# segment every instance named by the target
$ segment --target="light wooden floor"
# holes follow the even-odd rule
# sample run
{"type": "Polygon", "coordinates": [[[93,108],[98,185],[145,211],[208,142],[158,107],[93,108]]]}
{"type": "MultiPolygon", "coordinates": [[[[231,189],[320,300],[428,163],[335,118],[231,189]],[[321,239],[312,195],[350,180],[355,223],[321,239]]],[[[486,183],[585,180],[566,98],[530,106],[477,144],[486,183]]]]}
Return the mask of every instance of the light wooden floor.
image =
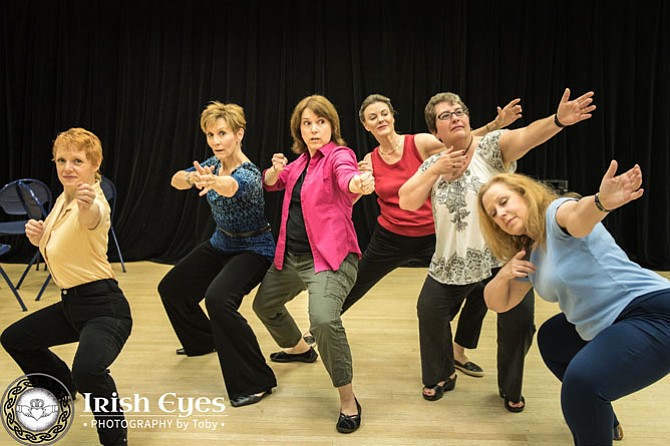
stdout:
{"type": "MultiPolygon", "coordinates": [[[[227,407],[221,416],[199,413],[186,417],[168,416],[157,407],[161,395],[172,393],[184,399],[227,397],[216,355],[190,358],[175,355],[175,349],[180,347],[159,301],[155,286],[171,266],[145,262],[127,263],[127,273],[122,273],[119,264],[113,265],[122,287],[131,304],[134,320],[133,332],[121,355],[111,368],[121,395],[130,398],[134,393],[149,400],[151,414],[126,414],[129,422],[172,422],[172,427],[130,428],[129,439],[131,445],[156,446],[211,444],[240,445],[460,445],[570,445],[571,437],[562,417],[559,404],[559,383],[542,363],[535,344],[528,355],[524,391],[527,407],[522,414],[506,412],[497,393],[495,357],[495,315],[490,312],[486,317],[479,348],[468,353],[487,372],[484,378],[473,378],[460,373],[456,389],[437,402],[422,400],[415,302],[426,272],[423,268],[399,269],[383,280],[343,318],[354,357],[354,388],[363,408],[363,423],[360,430],[350,435],[338,434],[334,429],[339,407],[337,395],[320,360],[313,364],[271,364],[278,378],[277,390],[259,404],[241,408],[227,407]],[[215,429],[204,427],[197,422],[214,424],[215,429]],[[177,429],[177,420],[185,424],[177,429]]],[[[614,404],[625,431],[625,439],[617,445],[667,445],[670,437],[670,377],[614,404]]],[[[83,398],[76,400],[76,419],[63,441],[63,445],[86,446],[97,444],[96,432],[90,427],[91,413],[83,413],[83,398]]],[[[34,311],[59,300],[58,290],[51,284],[39,303],[33,299],[44,278],[44,272],[32,270],[21,292],[29,310],[34,311]]],[[[5,284],[0,283],[0,328],[24,316],[5,284]]],[[[253,313],[249,295],[240,309],[254,327],[265,356],[277,350],[275,343],[253,313]]],[[[0,392],[22,373],[4,350],[0,349],[0,392]]],[[[306,297],[303,293],[289,305],[301,327],[307,328],[306,297]]],[[[537,299],[537,326],[557,312],[557,307],[537,299]]],[[[57,347],[53,350],[69,362],[73,356],[74,345],[57,347]]],[[[23,266],[4,264],[11,278],[18,277],[23,266]]],[[[0,430],[0,445],[11,444],[9,434],[0,430]]]]}

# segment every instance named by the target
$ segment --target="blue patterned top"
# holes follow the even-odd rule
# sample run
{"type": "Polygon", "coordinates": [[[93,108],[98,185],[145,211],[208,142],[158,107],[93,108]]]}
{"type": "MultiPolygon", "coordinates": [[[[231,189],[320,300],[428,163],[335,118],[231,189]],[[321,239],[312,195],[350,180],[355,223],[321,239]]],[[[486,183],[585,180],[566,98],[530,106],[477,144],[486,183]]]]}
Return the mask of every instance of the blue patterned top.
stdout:
{"type": "MultiPolygon", "coordinates": [[[[272,262],[275,250],[275,243],[271,231],[249,237],[230,237],[219,229],[222,229],[229,233],[243,233],[256,231],[268,225],[265,213],[265,207],[261,176],[261,172],[257,166],[250,162],[245,162],[232,172],[231,176],[237,181],[239,188],[233,197],[220,196],[215,190],[210,190],[206,196],[217,228],[210,239],[211,246],[223,252],[230,253],[248,251],[257,253],[267,258],[272,262]]],[[[220,169],[221,163],[216,157],[212,156],[200,164],[204,167],[210,166],[215,174],[220,169]]],[[[195,169],[190,167],[187,171],[192,171],[195,169]]]]}

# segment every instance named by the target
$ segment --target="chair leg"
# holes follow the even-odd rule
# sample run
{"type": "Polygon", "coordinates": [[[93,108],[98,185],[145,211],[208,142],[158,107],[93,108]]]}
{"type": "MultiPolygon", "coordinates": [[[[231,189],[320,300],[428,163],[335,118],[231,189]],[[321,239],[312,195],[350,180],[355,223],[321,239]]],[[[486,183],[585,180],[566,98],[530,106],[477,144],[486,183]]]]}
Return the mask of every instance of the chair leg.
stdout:
{"type": "Polygon", "coordinates": [[[5,272],[3,268],[0,267],[0,274],[3,276],[9,287],[12,291],[20,305],[23,311],[27,311],[27,307],[26,307],[16,289],[5,272]]]}
{"type": "Polygon", "coordinates": [[[125,265],[118,242],[113,226],[110,229],[118,254],[122,266],[122,270],[125,274],[126,270],[125,265]]]}
{"type": "Polygon", "coordinates": [[[29,262],[16,285],[16,289],[19,289],[31,267],[39,259],[40,253],[39,249],[38,249],[29,262]]]}
{"type": "Polygon", "coordinates": [[[38,293],[36,299],[34,300],[39,301],[45,289],[49,283],[51,279],[51,275],[49,273],[43,285],[38,293]]]}

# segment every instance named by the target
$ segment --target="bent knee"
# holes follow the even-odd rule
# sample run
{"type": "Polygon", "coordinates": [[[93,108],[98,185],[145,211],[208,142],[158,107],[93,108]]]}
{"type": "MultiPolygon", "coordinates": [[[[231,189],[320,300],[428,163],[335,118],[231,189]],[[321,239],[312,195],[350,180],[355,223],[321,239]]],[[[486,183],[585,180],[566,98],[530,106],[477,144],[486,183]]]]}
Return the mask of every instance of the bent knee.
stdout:
{"type": "Polygon", "coordinates": [[[167,275],[158,283],[157,290],[162,301],[166,301],[171,299],[173,295],[172,291],[173,287],[172,285],[172,281],[169,275],[167,275]]]}
{"type": "Polygon", "coordinates": [[[568,368],[563,378],[562,387],[562,393],[564,397],[587,400],[594,399],[604,399],[602,390],[603,386],[607,384],[602,376],[584,368],[568,368]]]}
{"type": "Polygon", "coordinates": [[[16,350],[15,349],[22,344],[21,343],[22,338],[12,326],[5,329],[0,336],[0,343],[6,351],[16,350]]]}
{"type": "Polygon", "coordinates": [[[267,320],[272,319],[273,315],[277,315],[277,310],[275,306],[269,305],[263,299],[259,299],[257,295],[252,304],[252,308],[255,314],[262,320],[267,320]]]}

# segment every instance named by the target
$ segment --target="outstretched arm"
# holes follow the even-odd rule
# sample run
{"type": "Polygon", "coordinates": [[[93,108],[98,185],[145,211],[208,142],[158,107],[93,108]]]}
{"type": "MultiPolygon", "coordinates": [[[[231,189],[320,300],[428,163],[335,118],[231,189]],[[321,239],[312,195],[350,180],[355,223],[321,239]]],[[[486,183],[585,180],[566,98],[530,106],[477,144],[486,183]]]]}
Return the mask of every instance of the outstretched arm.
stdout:
{"type": "Polygon", "coordinates": [[[645,190],[641,188],[642,180],[641,168],[637,164],[629,170],[615,177],[618,165],[616,161],[612,160],[609,167],[602,180],[598,193],[582,198],[578,201],[567,201],[560,206],[556,215],[556,220],[559,225],[567,230],[570,235],[578,238],[587,236],[592,231],[596,224],[604,219],[609,212],[641,197],[645,190]]]}
{"type": "Polygon", "coordinates": [[[222,196],[231,197],[239,190],[239,184],[236,179],[229,175],[223,175],[222,173],[223,167],[221,166],[215,174],[210,166],[203,167],[196,161],[193,162],[196,172],[194,183],[197,188],[200,189],[199,196],[203,196],[207,194],[208,191],[213,190],[222,196]]]}
{"type": "Polygon", "coordinates": [[[471,132],[477,136],[483,136],[488,132],[501,129],[507,127],[517,120],[522,117],[522,107],[520,104],[520,98],[516,98],[511,101],[503,108],[497,106],[497,116],[492,122],[488,123],[484,126],[477,129],[471,132]]]}
{"type": "Polygon", "coordinates": [[[171,186],[176,189],[181,190],[187,190],[192,188],[194,184],[191,177],[194,172],[192,171],[180,170],[173,174],[171,181],[171,186]]]}
{"type": "MultiPolygon", "coordinates": [[[[374,190],[375,183],[374,178],[372,171],[365,171],[352,177],[349,183],[348,187],[350,192],[354,194],[367,195],[371,194],[374,190]]],[[[359,196],[357,199],[361,197],[359,196]]]]}
{"type": "MultiPolygon", "coordinates": [[[[519,103],[520,99],[518,98],[511,101],[503,108],[497,107],[498,113],[495,119],[491,122],[471,132],[478,136],[482,136],[491,131],[507,127],[518,119],[522,117],[522,107],[519,103]]],[[[415,143],[423,161],[434,154],[445,150],[446,146],[434,135],[427,133],[420,133],[415,135],[415,143]]]]}
{"type": "Polygon", "coordinates": [[[535,121],[528,126],[503,133],[500,137],[500,145],[503,161],[506,165],[523,157],[527,152],[548,140],[560,132],[565,127],[570,126],[591,118],[591,114],[597,107],[592,104],[594,92],[588,92],[573,100],[569,100],[570,96],[570,89],[566,88],[557,108],[557,112],[548,117],[535,121]]]}

